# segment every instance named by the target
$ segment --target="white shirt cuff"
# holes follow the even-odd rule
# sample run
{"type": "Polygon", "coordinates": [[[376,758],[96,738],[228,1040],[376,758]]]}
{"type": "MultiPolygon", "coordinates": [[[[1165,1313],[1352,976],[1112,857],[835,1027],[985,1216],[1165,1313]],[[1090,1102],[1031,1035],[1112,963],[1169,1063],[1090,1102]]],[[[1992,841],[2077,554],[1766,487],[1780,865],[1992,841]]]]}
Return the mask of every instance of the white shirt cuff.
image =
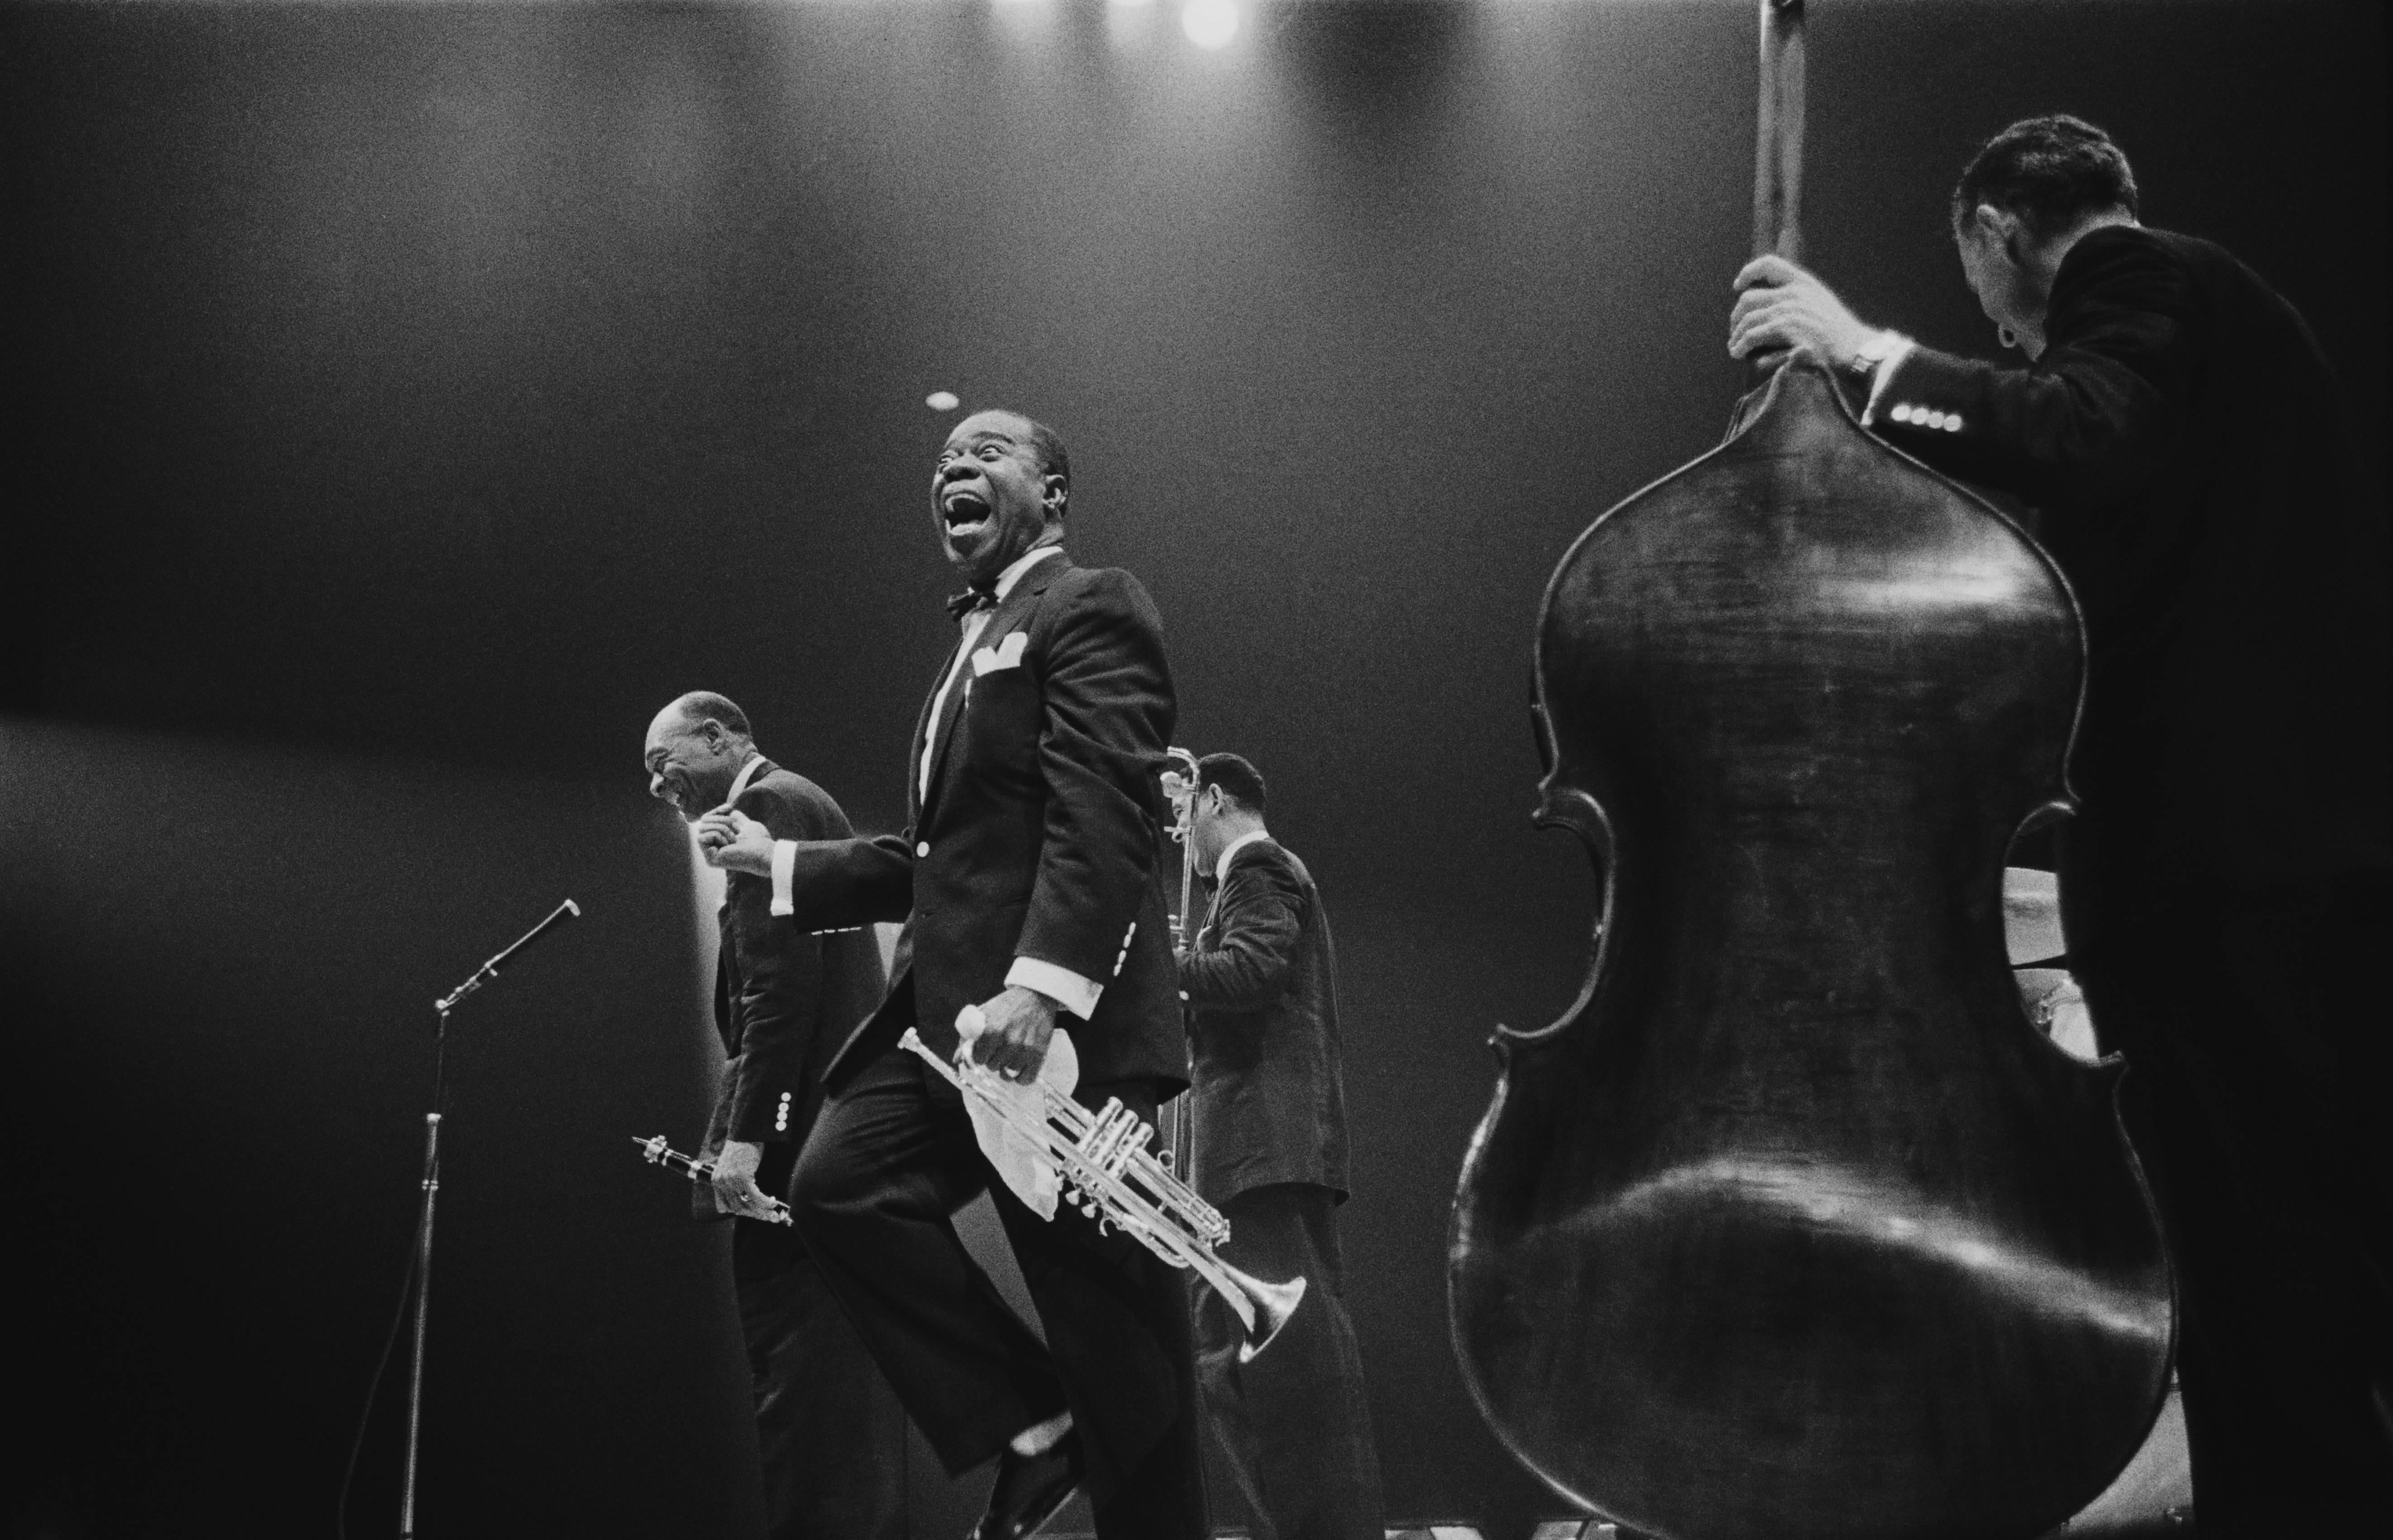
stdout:
{"type": "Polygon", "coordinates": [[[1102,994],[1102,986],[1067,969],[1027,957],[1016,957],[1006,976],[1005,984],[1029,988],[1047,997],[1081,1020],[1090,1020],[1102,994]]]}
{"type": "Polygon", "coordinates": [[[772,892],[769,911],[773,916],[789,916],[793,913],[792,882],[796,842],[779,839],[774,844],[771,870],[772,892]]]}
{"type": "Polygon", "coordinates": [[[1896,372],[1917,345],[1913,339],[1899,333],[1886,333],[1876,349],[1878,356],[1872,371],[1870,394],[1860,419],[1863,427],[1873,425],[1879,403],[1896,372]]]}

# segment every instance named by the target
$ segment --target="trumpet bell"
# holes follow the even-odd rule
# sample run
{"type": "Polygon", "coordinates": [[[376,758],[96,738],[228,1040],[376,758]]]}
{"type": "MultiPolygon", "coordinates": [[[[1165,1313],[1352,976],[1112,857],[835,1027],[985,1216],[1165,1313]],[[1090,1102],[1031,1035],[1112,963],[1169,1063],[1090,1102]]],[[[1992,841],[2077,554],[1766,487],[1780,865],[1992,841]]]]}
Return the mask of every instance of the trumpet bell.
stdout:
{"type": "Polygon", "coordinates": [[[1230,1272],[1253,1313],[1239,1312],[1248,1328],[1248,1338],[1241,1345],[1237,1358],[1242,1364],[1250,1362],[1269,1347],[1298,1308],[1307,1288],[1307,1281],[1301,1274],[1281,1284],[1267,1284],[1224,1265],[1224,1271],[1230,1272]]]}

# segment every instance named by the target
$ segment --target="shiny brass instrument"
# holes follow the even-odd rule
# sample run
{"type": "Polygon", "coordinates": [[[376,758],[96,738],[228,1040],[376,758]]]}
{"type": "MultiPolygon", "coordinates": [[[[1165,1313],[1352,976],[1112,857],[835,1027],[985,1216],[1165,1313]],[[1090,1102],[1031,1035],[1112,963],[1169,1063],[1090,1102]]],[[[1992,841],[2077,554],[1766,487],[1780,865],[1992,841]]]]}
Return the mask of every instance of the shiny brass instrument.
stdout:
{"type": "MultiPolygon", "coordinates": [[[[1186,748],[1171,747],[1166,750],[1172,766],[1161,776],[1163,789],[1176,814],[1170,835],[1181,850],[1179,907],[1169,916],[1175,956],[1193,949],[1201,920],[1194,911],[1196,875],[1193,827],[1193,808],[1200,773],[1197,757],[1186,748]]],[[[1195,1152],[1192,1093],[1183,1091],[1157,1111],[1163,1137],[1163,1161],[1183,1180],[1194,1180],[1195,1152]]]]}
{"type": "Polygon", "coordinates": [[[1068,1200],[1099,1223],[1129,1233],[1171,1267],[1192,1269],[1225,1300],[1247,1331],[1239,1360],[1249,1362],[1267,1347],[1301,1303],[1307,1284],[1301,1276],[1275,1285],[1262,1282],[1221,1260],[1213,1250],[1231,1237],[1228,1221],[1160,1163],[1145,1147],[1153,1130],[1115,1099],[1094,1113],[1042,1082],[1018,1086],[976,1063],[948,1064],[909,1028],[899,1041],[965,1095],[996,1115],[1055,1170],[1068,1200]],[[1034,1088],[1041,1100],[1039,1113],[1027,1110],[1027,1092],[1034,1088]]]}
{"type": "Polygon", "coordinates": [[[1191,750],[1173,746],[1166,750],[1173,767],[1162,776],[1163,788],[1176,813],[1171,837],[1181,847],[1182,859],[1179,908],[1170,916],[1175,947],[1184,950],[1193,944],[1195,918],[1192,911],[1196,875],[1193,841],[1191,835],[1194,798],[1200,774],[1197,759],[1191,750]]]}

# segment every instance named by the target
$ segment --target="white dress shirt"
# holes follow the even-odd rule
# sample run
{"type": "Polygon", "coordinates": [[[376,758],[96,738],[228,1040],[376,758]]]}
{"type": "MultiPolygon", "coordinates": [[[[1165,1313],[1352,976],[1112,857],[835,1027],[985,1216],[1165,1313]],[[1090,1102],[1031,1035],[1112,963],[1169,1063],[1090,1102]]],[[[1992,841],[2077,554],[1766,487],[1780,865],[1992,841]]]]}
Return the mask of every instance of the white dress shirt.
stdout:
{"type": "Polygon", "coordinates": [[[930,789],[931,767],[938,737],[937,727],[946,700],[998,602],[1002,603],[1023,573],[1038,562],[1061,553],[1060,546],[1047,545],[1029,551],[1003,569],[994,587],[994,603],[975,608],[961,618],[961,638],[950,666],[933,702],[925,725],[925,741],[919,767],[918,796],[926,799],[930,789]]]}
{"type": "Polygon", "coordinates": [[[1862,349],[1858,361],[1866,368],[1870,387],[1859,420],[1865,429],[1874,424],[1879,407],[1892,379],[1903,362],[1917,346],[1914,340],[1900,333],[1890,330],[1880,332],[1862,349]]]}
{"type": "MultiPolygon", "coordinates": [[[[1005,977],[1007,985],[1033,989],[1084,1021],[1093,1014],[1104,986],[1059,965],[1017,956],[1005,977]]],[[[925,739],[918,769],[918,796],[926,798],[945,702],[965,665],[995,607],[982,607],[961,618],[961,639],[925,720],[925,739]]],[[[781,916],[793,912],[791,891],[795,842],[778,841],[774,849],[772,913],[781,916]]],[[[1040,561],[1061,554],[1061,547],[1050,544],[1027,552],[1000,572],[994,588],[995,601],[1001,603],[1026,571],[1040,561]]]]}

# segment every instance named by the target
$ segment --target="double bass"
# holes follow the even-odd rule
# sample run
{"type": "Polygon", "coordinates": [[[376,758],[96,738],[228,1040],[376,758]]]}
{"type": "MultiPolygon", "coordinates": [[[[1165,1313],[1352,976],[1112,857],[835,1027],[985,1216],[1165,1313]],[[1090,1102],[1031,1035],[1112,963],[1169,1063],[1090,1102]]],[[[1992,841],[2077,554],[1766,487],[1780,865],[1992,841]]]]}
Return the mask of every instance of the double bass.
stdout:
{"type": "MultiPolygon", "coordinates": [[[[1541,1030],[1497,1030],[1498,1085],[1467,1154],[1448,1240],[1450,1325],[1466,1382],[1497,1436],[1536,1475],[1590,1509],[1668,1540],[2029,1539],[2082,1509],[2133,1457],[2163,1404],[2176,1326],[2171,1274],[2151,1199],[2116,1111],[2122,1063],[2073,1061],[2029,1023],[2008,972],[2000,898],[2006,854],[2022,828],[2066,814],[2065,759],[2084,682],[2082,623],[2051,559],[1994,507],[1867,434],[1825,367],[1801,355],[1785,362],[1729,442],[1597,517],[1553,572],[1536,623],[1534,715],[1546,768],[1536,819],[1584,841],[1602,880],[1591,970],[1563,1016],[1541,1030]]],[[[1796,255],[1801,89],[1800,0],[1765,0],[1756,249],[1796,255]]]]}

